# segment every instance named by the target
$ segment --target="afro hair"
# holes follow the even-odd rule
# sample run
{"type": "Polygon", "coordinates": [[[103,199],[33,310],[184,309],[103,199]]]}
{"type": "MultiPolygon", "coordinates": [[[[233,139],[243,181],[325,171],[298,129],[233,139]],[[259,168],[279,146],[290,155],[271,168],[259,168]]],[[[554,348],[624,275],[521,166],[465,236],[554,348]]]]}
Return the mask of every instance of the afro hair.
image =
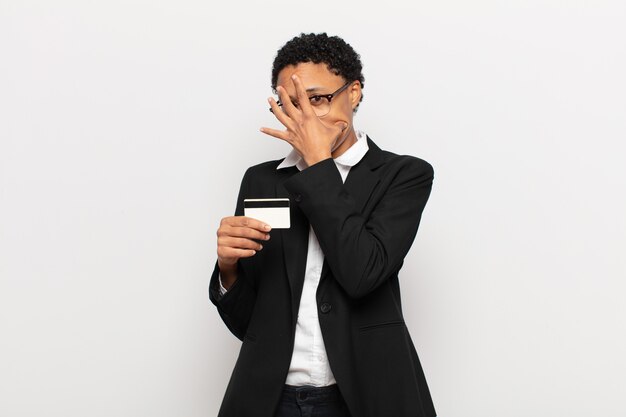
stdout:
{"type": "Polygon", "coordinates": [[[308,34],[302,33],[289,41],[282,47],[278,51],[273,63],[271,84],[271,88],[275,91],[279,72],[286,67],[308,62],[326,64],[331,72],[342,77],[347,82],[358,80],[362,89],[364,85],[364,79],[360,57],[352,47],[342,39],[336,36],[329,36],[325,33],[316,34],[312,33],[308,34]]]}

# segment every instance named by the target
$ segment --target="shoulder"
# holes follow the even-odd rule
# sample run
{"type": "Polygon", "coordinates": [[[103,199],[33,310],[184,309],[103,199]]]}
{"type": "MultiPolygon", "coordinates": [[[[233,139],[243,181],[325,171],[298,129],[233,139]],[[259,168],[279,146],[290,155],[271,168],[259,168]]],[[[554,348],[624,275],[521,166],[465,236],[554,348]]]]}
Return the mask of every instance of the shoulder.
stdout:
{"type": "Polygon", "coordinates": [[[391,165],[419,171],[434,172],[434,168],[430,163],[425,160],[418,157],[413,156],[409,155],[400,155],[387,151],[383,151],[384,155],[385,154],[384,158],[386,163],[391,165]]]}
{"type": "Polygon", "coordinates": [[[273,160],[260,163],[255,165],[248,168],[246,172],[266,172],[264,171],[270,172],[275,171],[280,163],[284,160],[284,158],[280,158],[282,159],[273,160]]]}
{"type": "Polygon", "coordinates": [[[421,177],[427,179],[432,179],[434,176],[434,168],[429,162],[421,158],[414,156],[397,154],[393,152],[380,149],[375,144],[373,150],[376,155],[380,165],[377,169],[383,175],[387,174],[389,175],[398,176],[421,177]]]}
{"type": "Polygon", "coordinates": [[[281,180],[284,176],[286,169],[277,169],[277,168],[284,158],[276,160],[268,161],[257,164],[246,169],[242,179],[242,186],[249,187],[257,190],[272,186],[281,180]]]}
{"type": "Polygon", "coordinates": [[[277,173],[277,168],[284,158],[281,159],[268,161],[257,164],[246,169],[244,176],[244,178],[248,177],[261,176],[269,175],[277,173]]]}

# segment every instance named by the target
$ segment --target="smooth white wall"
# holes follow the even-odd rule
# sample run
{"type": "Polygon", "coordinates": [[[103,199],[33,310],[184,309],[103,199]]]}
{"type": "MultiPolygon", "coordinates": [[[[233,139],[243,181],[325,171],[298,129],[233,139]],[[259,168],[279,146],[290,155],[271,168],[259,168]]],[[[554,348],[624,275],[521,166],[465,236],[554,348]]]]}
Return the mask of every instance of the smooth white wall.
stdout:
{"type": "Polygon", "coordinates": [[[215,232],[220,218],[232,212],[241,177],[247,165],[284,156],[287,146],[257,132],[261,125],[277,126],[267,108],[271,64],[276,50],[298,32],[324,31],[344,37],[363,56],[366,94],[355,122],[383,148],[421,157],[434,164],[436,179],[418,236],[405,264],[402,283],[406,318],[426,372],[438,413],[445,417],[524,416],[623,416],[626,367],[626,259],[626,170],[624,163],[626,132],[626,7],[623,1],[462,1],[365,3],[356,1],[299,3],[272,0],[247,4],[192,1],[0,1],[0,417],[35,416],[202,417],[216,414],[239,347],[207,300],[207,283],[215,258],[215,232]]]}

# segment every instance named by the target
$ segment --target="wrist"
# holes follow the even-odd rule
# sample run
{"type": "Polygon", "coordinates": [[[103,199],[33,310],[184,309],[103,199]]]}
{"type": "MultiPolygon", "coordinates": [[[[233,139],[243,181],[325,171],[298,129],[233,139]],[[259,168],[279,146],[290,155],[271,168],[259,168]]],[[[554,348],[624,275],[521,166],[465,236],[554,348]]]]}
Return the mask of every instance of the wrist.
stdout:
{"type": "Polygon", "coordinates": [[[232,286],[237,279],[237,263],[230,264],[223,261],[218,260],[218,265],[220,276],[221,283],[223,287],[227,290],[232,286]]]}
{"type": "Polygon", "coordinates": [[[218,257],[217,261],[219,269],[223,272],[236,271],[237,267],[237,260],[232,261],[228,261],[224,259],[218,257]]]}
{"type": "Polygon", "coordinates": [[[329,152],[324,152],[311,155],[308,156],[304,158],[307,165],[307,166],[311,166],[329,158],[332,158],[332,155],[329,150],[329,152]]]}

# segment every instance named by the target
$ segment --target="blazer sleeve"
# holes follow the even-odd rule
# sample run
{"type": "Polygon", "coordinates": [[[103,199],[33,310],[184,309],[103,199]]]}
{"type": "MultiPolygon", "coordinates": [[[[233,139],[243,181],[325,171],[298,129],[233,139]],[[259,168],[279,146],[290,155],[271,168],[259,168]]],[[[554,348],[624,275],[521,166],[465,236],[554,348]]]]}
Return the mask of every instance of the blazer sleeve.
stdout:
{"type": "Polygon", "coordinates": [[[359,298],[368,295],[399,270],[415,238],[423,210],[429,197],[434,175],[432,166],[428,162],[413,157],[397,156],[389,163],[398,165],[386,171],[385,176],[393,176],[380,179],[385,192],[376,202],[371,214],[366,218],[357,209],[355,201],[345,188],[334,161],[329,159],[320,162],[291,177],[284,185],[298,203],[313,227],[329,267],[335,278],[351,298],[359,298]]]}
{"type": "MultiPolygon", "coordinates": [[[[209,299],[216,307],[222,319],[230,331],[238,338],[242,341],[246,332],[256,300],[256,290],[251,280],[247,275],[245,269],[242,264],[238,262],[237,280],[235,282],[224,295],[220,295],[219,268],[216,261],[209,285],[209,299]]],[[[250,169],[245,174],[239,192],[235,213],[236,216],[242,216],[244,212],[243,209],[243,201],[247,192],[250,176],[250,169]]]]}

